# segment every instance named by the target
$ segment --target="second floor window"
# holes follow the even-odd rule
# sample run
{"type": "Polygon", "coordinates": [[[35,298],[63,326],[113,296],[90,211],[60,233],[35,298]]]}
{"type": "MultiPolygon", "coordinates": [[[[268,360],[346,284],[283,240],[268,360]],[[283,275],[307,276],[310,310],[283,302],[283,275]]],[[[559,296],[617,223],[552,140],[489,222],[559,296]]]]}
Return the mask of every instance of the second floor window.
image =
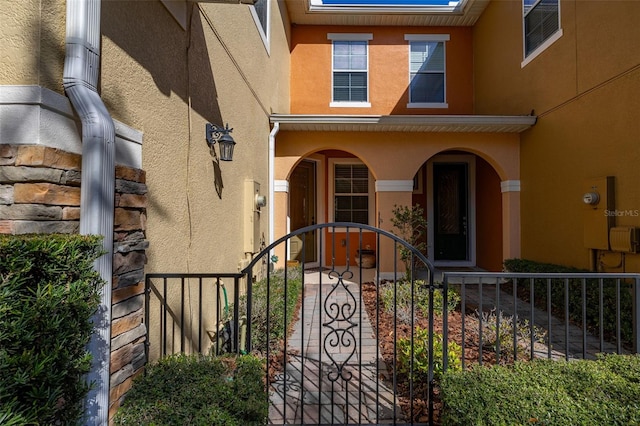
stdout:
{"type": "Polygon", "coordinates": [[[339,102],[343,101],[352,102],[367,102],[368,88],[368,78],[367,41],[333,41],[333,101],[339,102]]]}
{"type": "Polygon", "coordinates": [[[524,28],[524,39],[525,59],[548,40],[557,35],[560,29],[560,21],[559,0],[523,0],[524,28]]]}
{"type": "Polygon", "coordinates": [[[447,35],[406,35],[405,39],[409,41],[409,69],[410,73],[409,94],[409,106],[420,107],[446,107],[445,41],[449,39],[447,35]]]}
{"type": "Polygon", "coordinates": [[[368,44],[373,37],[372,33],[329,33],[327,37],[332,41],[332,97],[331,106],[370,106],[368,89],[369,77],[368,72],[369,60],[368,55],[369,51],[368,44]]]}

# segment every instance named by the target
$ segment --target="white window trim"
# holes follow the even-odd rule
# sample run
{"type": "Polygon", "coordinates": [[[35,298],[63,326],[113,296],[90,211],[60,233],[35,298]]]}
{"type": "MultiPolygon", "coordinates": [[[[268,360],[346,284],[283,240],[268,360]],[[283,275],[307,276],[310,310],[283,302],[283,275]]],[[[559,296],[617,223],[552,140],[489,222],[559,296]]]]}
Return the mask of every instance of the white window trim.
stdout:
{"type": "MultiPolygon", "coordinates": [[[[330,107],[345,108],[369,107],[371,107],[371,103],[369,102],[363,102],[341,101],[331,101],[330,103],[330,107]]],[[[333,87],[333,83],[332,81],[332,85],[333,87]]],[[[333,76],[333,71],[332,74],[333,76]]]]}
{"type": "MultiPolygon", "coordinates": [[[[546,40],[544,43],[539,46],[526,57],[524,59],[521,63],[521,68],[523,68],[532,61],[563,36],[563,31],[560,27],[559,30],[546,40]]],[[[524,34],[523,37],[523,53],[525,52],[524,39],[524,34]]]]}
{"type": "MultiPolygon", "coordinates": [[[[328,183],[329,187],[327,189],[328,197],[328,222],[335,222],[335,164],[344,164],[363,165],[363,162],[355,158],[330,158],[328,161],[328,183]]],[[[368,225],[374,226],[375,220],[375,183],[371,171],[367,165],[368,171],[368,217],[368,225]]],[[[335,232],[343,232],[344,228],[336,228],[335,232]]],[[[328,228],[331,233],[333,228],[328,228]]]]}
{"type": "Polygon", "coordinates": [[[266,0],[267,4],[266,5],[266,29],[267,27],[266,34],[263,28],[260,20],[257,13],[254,5],[250,5],[250,9],[252,17],[265,47],[267,54],[270,55],[270,44],[271,22],[271,0],[266,0]]]}
{"type": "Polygon", "coordinates": [[[373,33],[327,33],[327,39],[332,41],[331,52],[331,100],[329,106],[331,107],[344,108],[370,108],[371,106],[369,95],[370,83],[369,60],[369,45],[368,41],[373,39],[373,33]],[[336,101],[333,99],[334,91],[334,48],[333,41],[367,41],[367,66],[366,70],[367,78],[367,102],[340,101],[336,101]]]}
{"type": "MultiPolygon", "coordinates": [[[[563,36],[563,30],[561,25],[562,21],[561,16],[561,1],[558,0],[558,30],[527,56],[526,53],[526,43],[525,24],[524,1],[520,0],[522,3],[522,44],[523,60],[521,63],[521,68],[523,68],[529,63],[563,36]]],[[[532,9],[536,7],[540,0],[539,0],[530,8],[532,9]]]]}
{"type": "MultiPolygon", "coordinates": [[[[404,34],[404,40],[408,41],[407,46],[409,50],[408,61],[408,65],[409,85],[411,82],[411,42],[416,41],[441,42],[446,43],[445,42],[450,40],[450,34],[404,34]]],[[[444,96],[445,102],[439,103],[426,103],[410,102],[405,106],[410,109],[413,108],[421,108],[444,109],[449,107],[446,101],[447,97],[447,92],[446,88],[447,84],[446,55],[447,51],[445,43],[444,57],[444,96]]],[[[408,96],[411,97],[410,86],[408,96]]]]}

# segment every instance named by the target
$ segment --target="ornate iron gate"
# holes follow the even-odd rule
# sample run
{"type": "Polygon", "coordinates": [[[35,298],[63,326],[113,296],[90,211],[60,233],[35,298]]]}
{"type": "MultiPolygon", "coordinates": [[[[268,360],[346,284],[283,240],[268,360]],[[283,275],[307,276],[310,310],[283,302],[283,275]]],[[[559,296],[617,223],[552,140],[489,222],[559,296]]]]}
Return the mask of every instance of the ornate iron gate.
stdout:
{"type": "Polygon", "coordinates": [[[247,351],[259,352],[268,359],[267,383],[270,390],[270,424],[418,424],[431,422],[434,407],[433,378],[434,290],[433,268],[424,255],[393,234],[374,227],[352,223],[331,223],[310,226],[295,231],[273,243],[259,253],[242,273],[253,278],[258,268],[264,273],[247,282],[246,300],[240,302],[240,315],[248,317],[246,333],[247,351]],[[319,267],[308,268],[304,253],[307,240],[318,241],[319,267]],[[292,240],[303,245],[296,251],[302,255],[297,261],[281,262],[273,255],[279,251],[287,260],[292,240]],[[316,239],[304,237],[314,232],[316,239]]]}

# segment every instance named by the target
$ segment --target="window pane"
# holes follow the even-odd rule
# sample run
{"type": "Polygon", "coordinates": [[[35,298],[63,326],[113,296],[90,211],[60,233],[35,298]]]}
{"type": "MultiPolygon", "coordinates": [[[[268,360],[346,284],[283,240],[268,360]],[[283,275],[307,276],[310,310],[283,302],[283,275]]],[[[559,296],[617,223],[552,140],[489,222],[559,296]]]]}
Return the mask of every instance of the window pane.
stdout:
{"type": "Polygon", "coordinates": [[[351,180],[347,179],[342,179],[336,178],[335,183],[335,192],[338,193],[351,193],[351,180]]]}
{"type": "Polygon", "coordinates": [[[355,196],[353,197],[352,198],[352,208],[355,210],[366,210],[368,207],[368,196],[355,196]]]}
{"type": "Polygon", "coordinates": [[[352,200],[350,196],[336,196],[335,198],[336,210],[350,210],[352,207],[352,200]]]}
{"type": "Polygon", "coordinates": [[[352,166],[350,165],[342,165],[336,164],[335,167],[335,177],[338,178],[338,177],[345,178],[351,178],[351,174],[352,166]]]}
{"type": "Polygon", "coordinates": [[[334,87],[349,87],[350,77],[350,73],[342,72],[335,72],[334,75],[334,87]]]}
{"type": "Polygon", "coordinates": [[[350,69],[353,70],[366,70],[367,68],[367,57],[365,56],[352,56],[351,59],[350,69]]]}
{"type": "Polygon", "coordinates": [[[351,91],[350,101],[357,102],[366,102],[367,100],[367,92],[366,87],[364,88],[352,88],[351,91]]]}
{"type": "Polygon", "coordinates": [[[368,169],[366,165],[351,165],[352,169],[353,177],[356,178],[364,179],[368,179],[368,169]]]}
{"type": "Polygon", "coordinates": [[[351,222],[351,212],[349,211],[336,211],[334,216],[334,220],[337,222],[351,222]]]}
{"type": "Polygon", "coordinates": [[[350,73],[351,81],[351,86],[356,87],[366,87],[367,83],[367,77],[366,73],[350,73]]]}
{"type": "Polygon", "coordinates": [[[436,73],[431,74],[417,74],[412,78],[410,86],[410,102],[417,103],[444,103],[444,74],[436,73]]]}
{"type": "Polygon", "coordinates": [[[354,193],[366,194],[368,191],[368,181],[366,180],[353,180],[352,191],[354,193]]]}
{"type": "Polygon", "coordinates": [[[333,99],[336,101],[349,101],[350,99],[350,92],[348,88],[334,88],[334,92],[333,99]]]}
{"type": "Polygon", "coordinates": [[[254,5],[255,10],[260,22],[262,28],[264,33],[267,34],[267,24],[268,0],[257,0],[254,5]]]}
{"type": "Polygon", "coordinates": [[[339,55],[349,55],[350,51],[350,47],[349,42],[334,41],[333,44],[334,54],[339,55]]]}
{"type": "Polygon", "coordinates": [[[352,222],[364,224],[368,224],[368,212],[366,211],[354,211],[352,217],[352,222]]]}
{"type": "Polygon", "coordinates": [[[424,66],[422,70],[435,71],[444,71],[445,62],[444,53],[444,44],[441,42],[437,43],[429,43],[430,53],[427,58],[424,66]]]}
{"type": "Polygon", "coordinates": [[[353,41],[355,42],[350,42],[351,48],[351,53],[355,55],[366,55],[367,51],[366,52],[367,42],[363,41],[353,41]]]}
{"type": "Polygon", "coordinates": [[[334,69],[337,70],[348,70],[349,68],[349,56],[343,55],[334,55],[334,69]]]}

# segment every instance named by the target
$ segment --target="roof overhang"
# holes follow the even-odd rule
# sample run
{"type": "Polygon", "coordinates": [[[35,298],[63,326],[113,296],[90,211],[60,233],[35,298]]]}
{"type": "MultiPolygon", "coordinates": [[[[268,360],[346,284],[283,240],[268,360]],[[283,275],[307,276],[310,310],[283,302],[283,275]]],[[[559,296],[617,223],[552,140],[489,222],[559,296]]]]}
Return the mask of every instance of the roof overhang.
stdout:
{"type": "Polygon", "coordinates": [[[270,123],[279,123],[280,130],[297,131],[367,132],[443,132],[494,133],[521,133],[536,124],[537,116],[507,116],[485,115],[317,115],[295,114],[271,114],[270,123]]]}
{"type": "Polygon", "coordinates": [[[364,25],[405,26],[473,26],[491,0],[465,0],[453,1],[446,5],[413,5],[405,4],[394,5],[391,0],[389,5],[364,4],[348,5],[323,4],[322,0],[285,0],[291,23],[301,25],[364,25]]]}

